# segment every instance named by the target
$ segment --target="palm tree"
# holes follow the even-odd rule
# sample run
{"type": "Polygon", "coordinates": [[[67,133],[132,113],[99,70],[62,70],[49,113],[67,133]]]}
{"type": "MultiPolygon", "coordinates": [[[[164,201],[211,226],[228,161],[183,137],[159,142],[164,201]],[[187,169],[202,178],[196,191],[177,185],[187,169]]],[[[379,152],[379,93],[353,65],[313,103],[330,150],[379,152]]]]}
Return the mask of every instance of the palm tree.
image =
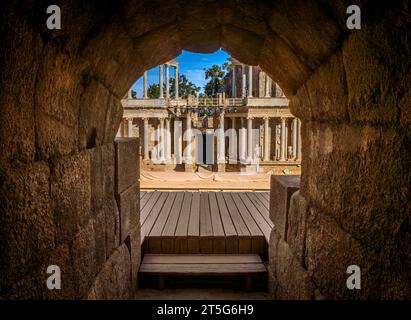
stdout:
{"type": "Polygon", "coordinates": [[[222,91],[224,87],[225,83],[225,76],[230,69],[231,64],[225,63],[221,66],[217,65],[213,65],[212,67],[208,69],[204,68],[206,81],[207,80],[209,80],[205,86],[204,89],[205,94],[209,96],[215,96],[217,93],[222,91]]]}

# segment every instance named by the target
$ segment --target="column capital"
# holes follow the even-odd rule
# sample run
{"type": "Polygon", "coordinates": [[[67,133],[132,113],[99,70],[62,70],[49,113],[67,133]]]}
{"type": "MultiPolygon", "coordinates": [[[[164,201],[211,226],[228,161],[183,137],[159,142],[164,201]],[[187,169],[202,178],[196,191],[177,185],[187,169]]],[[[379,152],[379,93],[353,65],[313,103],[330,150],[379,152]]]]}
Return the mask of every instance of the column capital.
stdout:
{"type": "Polygon", "coordinates": [[[253,120],[254,118],[254,116],[247,116],[246,119],[249,120],[253,120]]]}
{"type": "Polygon", "coordinates": [[[265,120],[269,120],[270,118],[270,116],[267,116],[267,115],[262,118],[265,120]]]}

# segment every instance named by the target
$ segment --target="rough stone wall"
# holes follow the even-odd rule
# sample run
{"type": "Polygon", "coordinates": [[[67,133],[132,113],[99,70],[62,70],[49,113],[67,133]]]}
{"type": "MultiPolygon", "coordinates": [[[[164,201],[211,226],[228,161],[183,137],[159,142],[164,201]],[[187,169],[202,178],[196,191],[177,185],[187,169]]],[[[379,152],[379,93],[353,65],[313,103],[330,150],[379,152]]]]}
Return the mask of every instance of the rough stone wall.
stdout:
{"type": "Polygon", "coordinates": [[[410,235],[410,191],[411,182],[410,165],[411,161],[410,144],[410,63],[407,53],[411,48],[406,36],[406,17],[398,10],[371,11],[363,22],[361,32],[352,33],[342,45],[311,77],[298,91],[291,101],[290,108],[295,115],[303,119],[303,155],[300,197],[304,198],[308,205],[299,208],[299,216],[306,217],[304,241],[298,247],[299,252],[303,246],[302,262],[316,286],[326,298],[382,299],[411,297],[411,261],[409,253],[410,235]],[[351,291],[345,287],[347,265],[360,265],[362,272],[362,289],[351,291]]]}

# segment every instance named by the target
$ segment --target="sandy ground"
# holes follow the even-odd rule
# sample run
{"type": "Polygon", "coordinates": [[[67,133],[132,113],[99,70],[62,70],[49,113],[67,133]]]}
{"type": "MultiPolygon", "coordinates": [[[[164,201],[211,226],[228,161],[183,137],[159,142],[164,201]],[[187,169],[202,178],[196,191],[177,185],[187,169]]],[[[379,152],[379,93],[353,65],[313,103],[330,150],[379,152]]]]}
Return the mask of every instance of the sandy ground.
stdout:
{"type": "Polygon", "coordinates": [[[201,174],[180,172],[146,172],[142,171],[140,179],[140,188],[143,190],[207,190],[252,191],[268,191],[270,188],[270,174],[252,174],[230,173],[201,174]]]}

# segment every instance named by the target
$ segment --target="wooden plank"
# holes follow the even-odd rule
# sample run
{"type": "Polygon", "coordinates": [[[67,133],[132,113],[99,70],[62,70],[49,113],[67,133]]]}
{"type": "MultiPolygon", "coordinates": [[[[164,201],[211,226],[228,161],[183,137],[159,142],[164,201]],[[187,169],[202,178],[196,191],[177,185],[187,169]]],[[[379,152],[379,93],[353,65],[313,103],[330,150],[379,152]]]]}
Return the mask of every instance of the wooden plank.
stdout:
{"type": "Polygon", "coordinates": [[[269,209],[269,200],[267,200],[261,192],[255,192],[255,194],[260,201],[263,205],[263,206],[267,208],[268,211],[269,209]]]}
{"type": "Polygon", "coordinates": [[[148,236],[149,252],[154,253],[162,253],[162,238],[161,236],[171,210],[173,206],[174,201],[176,197],[177,193],[171,192],[173,193],[169,193],[162,208],[158,215],[158,216],[148,236]]]}
{"type": "MultiPolygon", "coordinates": [[[[239,193],[231,193],[231,195],[246,225],[250,232],[251,238],[251,253],[264,253],[264,240],[265,242],[264,236],[262,232],[247,208],[242,201],[239,193]]],[[[243,192],[241,196],[246,196],[243,192]]]]}
{"type": "Polygon", "coordinates": [[[190,211],[190,217],[187,236],[188,237],[187,242],[188,247],[187,249],[188,253],[200,253],[199,247],[200,223],[200,193],[195,192],[193,194],[190,211]]]}
{"type": "Polygon", "coordinates": [[[255,193],[246,193],[247,196],[253,204],[261,214],[270,226],[271,227],[273,227],[273,223],[269,216],[269,211],[265,208],[267,207],[263,206],[259,200],[255,195],[255,193]]]}
{"type": "MultiPolygon", "coordinates": [[[[157,218],[160,211],[163,206],[166,199],[168,195],[168,193],[161,192],[154,198],[158,200],[156,200],[145,220],[141,227],[141,236],[143,237],[147,236],[150,232],[157,218]]],[[[148,205],[145,206],[148,207],[148,205]]]]}
{"type": "Polygon", "coordinates": [[[238,253],[238,235],[228,210],[224,199],[221,193],[216,193],[216,198],[219,209],[220,214],[224,230],[225,236],[226,253],[238,253]]]}
{"type": "Polygon", "coordinates": [[[220,213],[215,193],[213,192],[208,193],[209,197],[210,212],[211,216],[211,220],[213,232],[213,253],[226,253],[225,242],[225,235],[220,213]]]}
{"type": "Polygon", "coordinates": [[[264,197],[269,204],[270,198],[270,193],[268,192],[260,192],[261,195],[264,196],[264,197]]]}
{"type": "Polygon", "coordinates": [[[228,276],[247,275],[245,274],[252,275],[263,274],[267,272],[265,265],[263,263],[235,264],[222,264],[218,263],[214,264],[204,264],[200,263],[196,264],[155,264],[143,263],[140,267],[139,273],[149,275],[169,275],[173,276],[184,275],[184,276],[199,275],[207,276],[208,275],[221,275],[228,276]]]}
{"type": "Polygon", "coordinates": [[[143,263],[147,263],[151,264],[160,263],[160,264],[167,263],[179,264],[186,263],[202,263],[206,264],[213,263],[261,263],[262,261],[259,255],[255,254],[190,254],[146,254],[143,259],[143,263]]]}
{"type": "Polygon", "coordinates": [[[163,253],[175,253],[174,248],[174,237],[178,221],[179,221],[180,212],[184,196],[184,193],[178,192],[176,196],[170,213],[161,235],[161,245],[163,253]]]}
{"type": "Polygon", "coordinates": [[[211,219],[213,234],[215,236],[224,236],[224,231],[218,206],[215,193],[209,193],[209,203],[210,209],[211,219]]]}
{"type": "Polygon", "coordinates": [[[188,232],[188,228],[190,217],[190,212],[193,195],[191,192],[185,192],[183,202],[181,209],[180,216],[177,226],[175,234],[175,253],[187,253],[188,251],[187,236],[188,232]]]}
{"type": "Polygon", "coordinates": [[[140,212],[140,222],[142,226],[145,224],[147,218],[155,205],[156,205],[157,201],[161,194],[161,192],[153,192],[152,196],[149,198],[146,204],[142,210],[140,212]]]}
{"type": "Polygon", "coordinates": [[[145,192],[144,196],[140,198],[140,212],[141,212],[147,203],[154,194],[156,192],[145,192]]]}
{"type": "Polygon", "coordinates": [[[264,217],[253,204],[250,200],[246,194],[244,194],[240,196],[241,201],[243,202],[245,206],[248,210],[263,234],[267,242],[269,242],[269,240],[272,228],[267,222],[264,217]]]}
{"type": "Polygon", "coordinates": [[[251,253],[251,242],[250,233],[243,220],[234,202],[230,193],[223,193],[224,198],[229,212],[234,225],[236,229],[238,235],[239,249],[239,253],[251,253]]]}
{"type": "Polygon", "coordinates": [[[212,225],[210,208],[209,199],[208,193],[201,193],[200,196],[200,252],[203,253],[209,253],[207,254],[213,253],[213,230],[212,225]]]}

